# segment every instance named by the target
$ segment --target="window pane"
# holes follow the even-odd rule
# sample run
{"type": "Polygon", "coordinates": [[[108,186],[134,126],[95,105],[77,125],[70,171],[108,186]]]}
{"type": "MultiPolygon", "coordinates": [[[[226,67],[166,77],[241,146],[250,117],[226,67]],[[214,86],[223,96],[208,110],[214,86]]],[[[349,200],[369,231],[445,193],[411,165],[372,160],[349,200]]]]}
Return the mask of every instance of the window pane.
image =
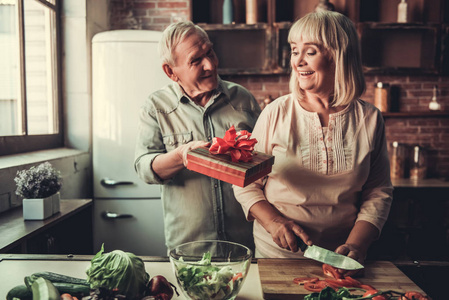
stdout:
{"type": "Polygon", "coordinates": [[[20,89],[20,66],[19,62],[20,58],[19,37],[17,10],[17,6],[14,0],[0,0],[0,136],[20,135],[22,132],[20,89]]]}
{"type": "Polygon", "coordinates": [[[56,19],[55,12],[49,8],[35,0],[24,0],[25,56],[26,95],[27,111],[27,118],[28,134],[50,134],[57,133],[58,129],[57,108],[57,88],[56,77],[57,73],[56,62],[57,57],[56,52],[56,33],[55,29],[56,19]]]}

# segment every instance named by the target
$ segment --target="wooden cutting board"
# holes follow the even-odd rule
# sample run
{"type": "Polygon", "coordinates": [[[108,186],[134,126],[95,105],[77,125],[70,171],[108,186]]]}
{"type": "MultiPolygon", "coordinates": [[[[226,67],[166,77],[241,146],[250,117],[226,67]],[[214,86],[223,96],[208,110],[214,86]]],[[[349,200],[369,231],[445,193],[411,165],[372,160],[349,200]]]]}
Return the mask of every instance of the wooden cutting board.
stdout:
{"type": "MultiPolygon", "coordinates": [[[[294,299],[299,300],[304,298],[304,296],[311,293],[304,289],[303,285],[293,284],[293,279],[297,277],[318,277],[322,279],[326,278],[323,274],[321,263],[306,259],[259,259],[257,261],[261,283],[264,299],[276,299],[283,300],[294,299]]],[[[371,285],[380,291],[392,290],[400,292],[415,291],[425,294],[420,288],[391,262],[385,261],[375,261],[373,262],[366,262],[364,272],[364,274],[355,278],[365,284],[371,285]]]]}

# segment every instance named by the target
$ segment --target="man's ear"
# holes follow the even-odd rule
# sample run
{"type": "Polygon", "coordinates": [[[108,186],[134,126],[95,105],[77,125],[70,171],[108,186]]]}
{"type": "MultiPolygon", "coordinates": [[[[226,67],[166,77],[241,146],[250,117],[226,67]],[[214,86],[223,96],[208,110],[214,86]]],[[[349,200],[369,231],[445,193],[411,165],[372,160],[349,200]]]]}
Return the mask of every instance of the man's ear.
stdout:
{"type": "Polygon", "coordinates": [[[178,78],[175,74],[172,68],[169,64],[165,63],[162,66],[163,70],[168,77],[175,82],[179,81],[178,80],[178,78]]]}

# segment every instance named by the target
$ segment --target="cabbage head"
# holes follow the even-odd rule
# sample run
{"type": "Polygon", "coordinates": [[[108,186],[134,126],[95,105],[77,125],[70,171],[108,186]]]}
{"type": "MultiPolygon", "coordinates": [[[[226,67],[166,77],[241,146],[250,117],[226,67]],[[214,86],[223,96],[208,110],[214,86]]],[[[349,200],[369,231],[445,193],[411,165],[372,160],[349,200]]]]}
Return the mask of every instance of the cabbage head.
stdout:
{"type": "Polygon", "coordinates": [[[101,250],[95,255],[91,261],[91,265],[86,272],[88,281],[91,289],[94,289],[102,287],[111,290],[118,289],[118,294],[125,295],[127,299],[134,299],[141,298],[144,292],[150,276],[145,270],[145,268],[143,260],[132,253],[116,250],[108,253],[104,253],[104,245],[102,245],[101,250]]]}

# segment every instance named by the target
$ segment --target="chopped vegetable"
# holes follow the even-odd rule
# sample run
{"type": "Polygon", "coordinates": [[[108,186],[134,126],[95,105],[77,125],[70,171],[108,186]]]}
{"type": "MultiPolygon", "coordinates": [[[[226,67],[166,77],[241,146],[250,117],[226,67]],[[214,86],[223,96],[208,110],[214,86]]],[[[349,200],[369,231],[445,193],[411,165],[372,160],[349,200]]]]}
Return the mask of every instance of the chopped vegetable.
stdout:
{"type": "Polygon", "coordinates": [[[181,263],[177,263],[176,266],[178,278],[184,289],[191,299],[226,299],[232,296],[236,290],[238,290],[242,282],[243,282],[244,274],[240,272],[234,272],[230,266],[219,266],[211,264],[211,255],[209,251],[203,254],[202,259],[195,265],[184,264],[182,257],[180,259],[181,263]]]}
{"type": "Polygon", "coordinates": [[[90,284],[90,289],[104,288],[111,290],[116,290],[121,294],[125,295],[129,299],[136,299],[142,297],[149,279],[149,274],[146,273],[144,263],[142,259],[131,253],[119,250],[115,250],[109,253],[104,253],[104,246],[102,245],[101,250],[95,255],[91,261],[91,265],[86,272],[87,276],[87,280],[90,284]]]}
{"type": "Polygon", "coordinates": [[[371,298],[369,299],[376,300],[387,300],[387,298],[383,295],[381,295],[382,293],[375,289],[374,289],[366,291],[363,295],[363,297],[367,297],[371,296],[371,298]]]}
{"type": "Polygon", "coordinates": [[[327,264],[323,264],[322,267],[324,275],[337,279],[342,279],[343,277],[343,275],[342,274],[338,272],[338,269],[327,264]]]}
{"type": "Polygon", "coordinates": [[[319,278],[317,277],[298,277],[293,279],[293,282],[297,284],[303,284],[307,282],[315,282],[319,280],[319,278]]]}

